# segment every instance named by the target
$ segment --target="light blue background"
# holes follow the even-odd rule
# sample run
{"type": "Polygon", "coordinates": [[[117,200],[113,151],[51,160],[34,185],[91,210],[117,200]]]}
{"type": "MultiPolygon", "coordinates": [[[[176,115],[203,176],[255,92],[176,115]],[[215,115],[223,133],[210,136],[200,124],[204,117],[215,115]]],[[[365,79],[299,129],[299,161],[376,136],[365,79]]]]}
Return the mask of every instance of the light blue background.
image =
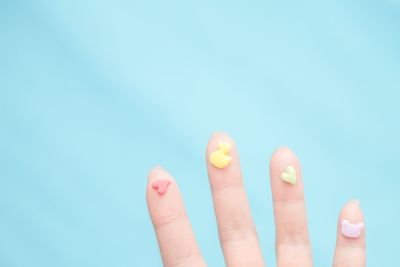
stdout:
{"type": "Polygon", "coordinates": [[[267,170],[270,155],[278,145],[290,145],[302,160],[311,233],[316,266],[330,266],[334,247],[336,220],[341,207],[350,198],[360,198],[368,227],[368,266],[394,266],[398,264],[400,204],[399,186],[400,134],[400,2],[396,0],[376,1],[126,1],[57,1],[49,0],[23,1],[1,0],[0,8],[0,266],[161,266],[159,252],[145,204],[146,174],[152,166],[161,164],[175,176],[182,190],[187,209],[203,253],[210,266],[223,266],[223,259],[219,246],[204,161],[205,146],[212,132],[221,129],[231,133],[240,150],[246,186],[268,266],[274,266],[274,228],[267,170]]]}

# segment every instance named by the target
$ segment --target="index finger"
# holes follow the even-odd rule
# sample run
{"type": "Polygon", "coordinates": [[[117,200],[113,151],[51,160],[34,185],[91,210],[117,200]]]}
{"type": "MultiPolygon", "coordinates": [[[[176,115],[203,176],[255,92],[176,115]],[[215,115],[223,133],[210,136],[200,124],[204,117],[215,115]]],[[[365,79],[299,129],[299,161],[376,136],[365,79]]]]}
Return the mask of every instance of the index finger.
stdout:
{"type": "Polygon", "coordinates": [[[191,266],[201,267],[206,266],[196,242],[189,220],[186,214],[180,192],[176,183],[171,175],[161,168],[155,168],[149,174],[147,190],[147,202],[150,214],[157,237],[164,266],[171,267],[193,267],[191,266]]]}

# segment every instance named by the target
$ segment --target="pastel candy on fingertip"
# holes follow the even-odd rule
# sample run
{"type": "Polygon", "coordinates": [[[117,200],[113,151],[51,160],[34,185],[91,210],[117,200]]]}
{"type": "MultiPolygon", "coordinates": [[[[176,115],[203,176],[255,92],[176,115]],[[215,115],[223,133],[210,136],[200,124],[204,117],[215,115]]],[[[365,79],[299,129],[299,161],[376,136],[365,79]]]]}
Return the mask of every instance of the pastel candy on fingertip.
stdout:
{"type": "Polygon", "coordinates": [[[231,144],[226,142],[219,142],[216,150],[211,153],[209,157],[209,160],[212,165],[217,168],[221,169],[226,167],[230,162],[232,158],[229,154],[231,149],[231,144]]]}
{"type": "Polygon", "coordinates": [[[348,238],[358,238],[361,234],[364,228],[364,224],[365,223],[361,222],[354,224],[351,223],[347,220],[343,220],[341,223],[341,231],[344,236],[348,238]]]}
{"type": "Polygon", "coordinates": [[[285,182],[294,185],[297,181],[296,172],[295,168],[292,166],[287,166],[286,171],[282,172],[281,176],[279,177],[285,182]]]}
{"type": "Polygon", "coordinates": [[[152,183],[152,188],[160,195],[164,195],[167,191],[169,184],[170,186],[171,181],[167,180],[157,180],[152,183]]]}

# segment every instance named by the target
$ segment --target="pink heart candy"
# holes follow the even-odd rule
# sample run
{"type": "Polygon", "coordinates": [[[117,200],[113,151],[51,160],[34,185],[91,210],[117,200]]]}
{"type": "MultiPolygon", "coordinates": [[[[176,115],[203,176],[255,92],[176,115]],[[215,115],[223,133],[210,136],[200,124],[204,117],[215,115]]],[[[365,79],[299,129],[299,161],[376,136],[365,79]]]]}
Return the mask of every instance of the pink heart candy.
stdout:
{"type": "Polygon", "coordinates": [[[164,195],[166,192],[168,187],[171,182],[172,181],[166,180],[157,180],[152,183],[152,188],[156,190],[159,195],[164,195]]]}

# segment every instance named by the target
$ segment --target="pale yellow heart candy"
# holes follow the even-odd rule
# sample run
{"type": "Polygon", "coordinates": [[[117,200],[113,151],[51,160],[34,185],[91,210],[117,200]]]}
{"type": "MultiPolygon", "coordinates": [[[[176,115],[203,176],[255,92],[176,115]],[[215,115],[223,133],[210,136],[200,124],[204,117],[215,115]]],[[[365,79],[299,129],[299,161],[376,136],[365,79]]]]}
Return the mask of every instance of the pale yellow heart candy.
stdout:
{"type": "Polygon", "coordinates": [[[296,171],[294,167],[292,166],[288,166],[285,172],[282,173],[280,177],[282,180],[293,185],[296,184],[297,179],[296,178],[296,171]]]}

